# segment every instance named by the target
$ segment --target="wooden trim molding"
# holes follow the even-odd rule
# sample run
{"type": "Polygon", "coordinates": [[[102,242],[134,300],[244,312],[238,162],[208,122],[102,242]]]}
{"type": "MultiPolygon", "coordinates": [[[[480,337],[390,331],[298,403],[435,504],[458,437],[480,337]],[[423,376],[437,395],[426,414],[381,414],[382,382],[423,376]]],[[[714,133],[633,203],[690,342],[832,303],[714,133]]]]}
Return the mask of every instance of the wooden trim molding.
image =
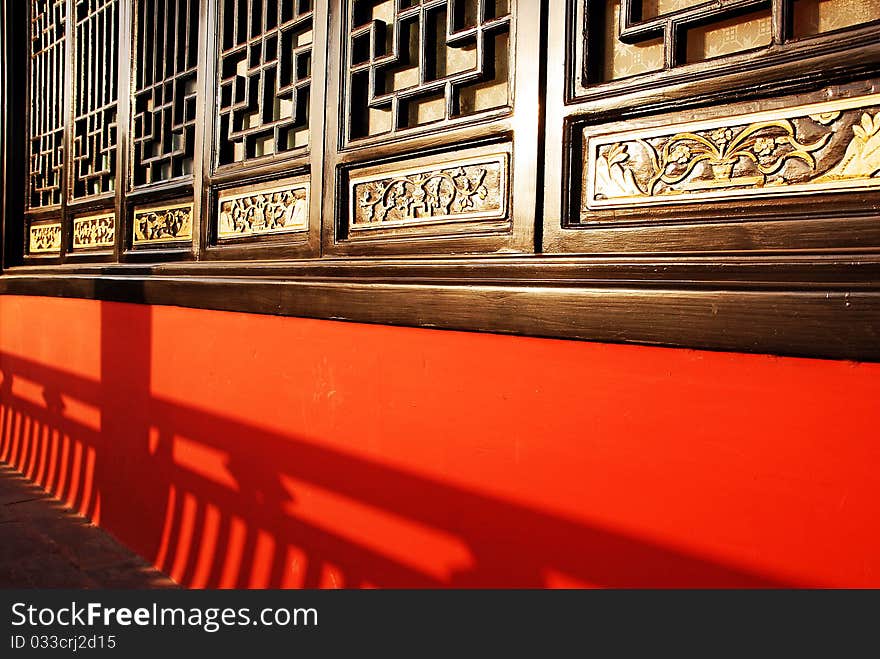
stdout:
{"type": "Polygon", "coordinates": [[[49,273],[38,267],[15,268],[0,277],[0,294],[68,297],[455,330],[506,333],[546,337],[880,362],[880,258],[854,255],[847,258],[743,258],[605,259],[574,257],[513,257],[488,259],[305,261],[280,264],[182,263],[157,266],[112,265],[64,266],[49,273]]]}

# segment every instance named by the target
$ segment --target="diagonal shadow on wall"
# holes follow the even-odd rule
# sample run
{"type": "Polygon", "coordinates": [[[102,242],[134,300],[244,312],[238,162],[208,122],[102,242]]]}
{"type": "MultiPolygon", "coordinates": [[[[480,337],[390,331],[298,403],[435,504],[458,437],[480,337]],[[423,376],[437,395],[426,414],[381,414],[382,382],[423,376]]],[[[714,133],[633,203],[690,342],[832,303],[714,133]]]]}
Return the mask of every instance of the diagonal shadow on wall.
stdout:
{"type": "Polygon", "coordinates": [[[305,438],[272,431],[151,395],[151,306],[102,303],[101,367],[99,381],[11,354],[0,354],[0,459],[100,524],[182,584],[195,587],[543,587],[554,582],[553,575],[564,575],[565,583],[620,587],[775,587],[796,585],[595,525],[586,524],[320,445],[305,438]]]}

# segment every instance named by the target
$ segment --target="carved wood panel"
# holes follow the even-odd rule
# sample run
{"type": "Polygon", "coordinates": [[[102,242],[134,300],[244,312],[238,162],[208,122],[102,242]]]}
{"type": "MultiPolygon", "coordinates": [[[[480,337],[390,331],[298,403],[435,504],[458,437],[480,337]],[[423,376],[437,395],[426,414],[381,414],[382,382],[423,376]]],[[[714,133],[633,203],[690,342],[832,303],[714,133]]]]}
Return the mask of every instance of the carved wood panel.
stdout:
{"type": "Polygon", "coordinates": [[[115,213],[101,213],[75,218],[73,222],[73,250],[96,250],[104,248],[111,248],[115,243],[115,213]]]}
{"type": "Polygon", "coordinates": [[[446,163],[442,168],[428,169],[415,169],[387,172],[372,176],[354,176],[350,182],[350,194],[354,202],[351,219],[351,231],[363,231],[400,225],[411,225],[493,218],[500,219],[505,216],[507,201],[507,156],[502,155],[446,163]]]}
{"type": "Polygon", "coordinates": [[[299,233],[309,229],[310,186],[304,177],[294,181],[280,182],[234,189],[224,191],[219,194],[217,215],[218,219],[217,236],[219,241],[224,241],[242,238],[299,233]]]}
{"type": "Polygon", "coordinates": [[[61,249],[62,235],[62,224],[55,222],[51,223],[47,223],[31,224],[29,231],[29,239],[28,252],[33,255],[56,254],[60,253],[61,249]]]}
{"type": "Polygon", "coordinates": [[[143,246],[188,241],[192,239],[193,216],[193,203],[179,203],[146,208],[136,208],[133,213],[132,232],[132,245],[137,246],[143,246]]]}
{"type": "Polygon", "coordinates": [[[404,236],[431,236],[510,231],[511,147],[507,144],[459,151],[441,156],[409,159],[396,167],[387,165],[367,166],[352,169],[347,178],[348,207],[345,212],[344,235],[347,241],[367,241],[404,236]]]}
{"type": "Polygon", "coordinates": [[[705,200],[742,198],[746,199],[880,187],[880,94],[844,100],[782,109],[775,111],[603,135],[591,135],[586,139],[584,217],[589,219],[591,210],[618,207],[644,208],[648,204],[696,203],[705,200]]]}

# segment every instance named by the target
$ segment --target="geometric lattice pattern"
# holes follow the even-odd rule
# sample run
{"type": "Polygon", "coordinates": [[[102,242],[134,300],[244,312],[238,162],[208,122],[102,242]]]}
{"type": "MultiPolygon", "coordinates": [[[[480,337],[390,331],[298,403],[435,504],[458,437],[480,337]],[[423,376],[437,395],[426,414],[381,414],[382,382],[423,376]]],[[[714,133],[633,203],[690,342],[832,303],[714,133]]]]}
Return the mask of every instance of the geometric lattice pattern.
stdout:
{"type": "Polygon", "coordinates": [[[194,155],[196,105],[197,99],[196,76],[199,23],[199,0],[137,0],[134,4],[134,66],[132,108],[132,181],[135,186],[148,185],[191,175],[194,155]]]}
{"type": "Polygon", "coordinates": [[[77,199],[112,192],[115,187],[117,131],[118,7],[118,0],[77,0],[75,7],[75,47],[76,51],[75,64],[74,121],[73,136],[71,197],[77,199]]]}
{"type": "MultiPolygon", "coordinates": [[[[733,0],[723,3],[702,3],[689,7],[690,2],[681,3],[685,6],[678,9],[650,17],[642,15],[641,3],[623,0],[620,12],[620,24],[618,38],[623,42],[629,44],[637,44],[658,38],[663,40],[665,68],[670,68],[684,62],[688,30],[693,27],[719,22],[738,16],[747,11],[770,7],[770,0],[733,0]]],[[[783,3],[777,3],[780,9],[783,3]]]]}
{"type": "Polygon", "coordinates": [[[576,8],[571,34],[581,42],[576,57],[582,70],[579,93],[590,85],[672,69],[684,65],[782,45],[827,32],[880,21],[880,2],[876,0],[731,0],[712,2],[702,0],[569,0],[576,8]]]}
{"type": "Polygon", "coordinates": [[[66,0],[31,0],[30,94],[29,173],[30,208],[39,208],[59,205],[62,201],[64,146],[64,73],[66,10],[66,0]]]}
{"type": "Polygon", "coordinates": [[[509,73],[511,18],[509,1],[499,0],[348,0],[348,66],[349,139],[355,139],[382,134],[391,134],[413,127],[450,120],[510,105],[509,73]]]}
{"type": "Polygon", "coordinates": [[[219,103],[218,164],[222,165],[285,153],[308,145],[308,112],[311,76],[312,34],[313,24],[311,0],[221,0],[218,67],[219,103]]]}

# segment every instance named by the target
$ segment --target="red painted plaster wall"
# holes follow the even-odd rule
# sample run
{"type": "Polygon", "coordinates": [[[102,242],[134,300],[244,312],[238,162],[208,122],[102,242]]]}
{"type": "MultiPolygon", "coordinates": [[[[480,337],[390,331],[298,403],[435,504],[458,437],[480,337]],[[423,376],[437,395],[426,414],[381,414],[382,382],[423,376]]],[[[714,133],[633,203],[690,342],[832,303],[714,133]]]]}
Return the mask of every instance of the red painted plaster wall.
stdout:
{"type": "Polygon", "coordinates": [[[0,296],[0,460],[16,466],[185,584],[198,587],[438,586],[880,586],[880,365],[624,346],[401,328],[91,301],[0,296]]]}

